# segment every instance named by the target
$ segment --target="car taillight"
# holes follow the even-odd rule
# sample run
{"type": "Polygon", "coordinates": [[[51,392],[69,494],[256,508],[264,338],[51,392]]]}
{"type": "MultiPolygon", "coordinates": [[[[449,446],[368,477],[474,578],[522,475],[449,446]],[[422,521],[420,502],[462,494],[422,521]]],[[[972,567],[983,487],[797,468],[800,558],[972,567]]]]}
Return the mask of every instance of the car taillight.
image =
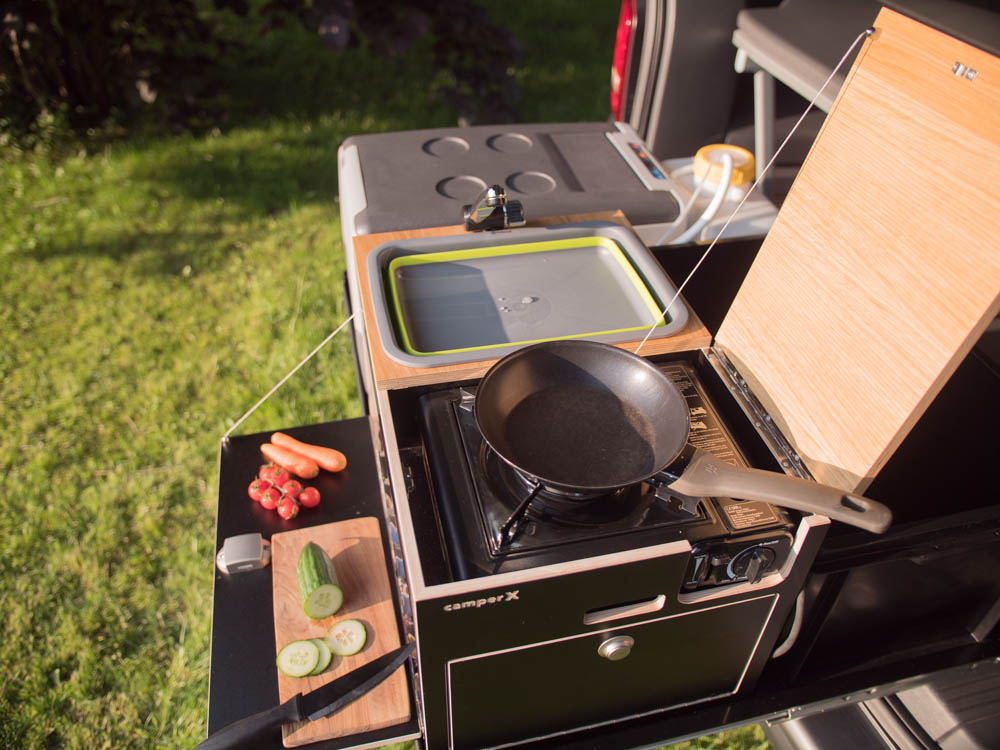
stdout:
{"type": "Polygon", "coordinates": [[[629,55],[634,36],[634,31],[636,19],[636,0],[622,0],[615,42],[611,74],[611,82],[610,101],[612,114],[615,120],[624,120],[624,96],[626,84],[626,77],[629,55]]]}

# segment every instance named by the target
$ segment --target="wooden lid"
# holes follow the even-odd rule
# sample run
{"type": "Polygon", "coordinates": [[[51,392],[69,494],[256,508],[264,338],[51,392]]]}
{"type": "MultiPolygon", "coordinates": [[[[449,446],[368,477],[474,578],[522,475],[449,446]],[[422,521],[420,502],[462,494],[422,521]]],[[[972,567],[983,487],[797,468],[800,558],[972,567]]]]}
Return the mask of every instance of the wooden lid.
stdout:
{"type": "Polygon", "coordinates": [[[819,481],[853,491],[863,491],[1000,310],[1000,248],[997,241],[1000,194],[994,173],[1000,161],[1000,59],[896,13],[883,9],[781,210],[716,337],[716,345],[728,355],[819,481]]]}

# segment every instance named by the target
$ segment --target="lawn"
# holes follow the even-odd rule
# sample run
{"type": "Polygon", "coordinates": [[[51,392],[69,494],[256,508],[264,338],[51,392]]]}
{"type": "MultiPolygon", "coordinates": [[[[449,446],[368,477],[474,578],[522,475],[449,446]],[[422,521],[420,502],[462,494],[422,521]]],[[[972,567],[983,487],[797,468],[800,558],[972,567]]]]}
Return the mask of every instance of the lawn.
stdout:
{"type": "MultiPolygon", "coordinates": [[[[230,116],[209,132],[86,138],[26,152],[7,143],[0,157],[0,290],[0,592],[6,636],[0,643],[0,748],[189,748],[204,737],[208,677],[218,439],[247,409],[345,318],[341,284],[344,264],[337,204],[336,148],[352,134],[455,124],[456,116],[427,86],[428,47],[423,44],[396,58],[382,59],[364,46],[333,54],[302,33],[289,31],[263,38],[213,71],[230,94],[230,116]]],[[[607,81],[617,2],[518,4],[506,17],[526,52],[515,74],[524,89],[521,120],[589,120],[606,118],[607,81]]],[[[239,429],[241,433],[360,415],[349,343],[338,336],[239,429]]],[[[758,728],[682,743],[679,747],[760,750],[767,746],[758,728]]]]}

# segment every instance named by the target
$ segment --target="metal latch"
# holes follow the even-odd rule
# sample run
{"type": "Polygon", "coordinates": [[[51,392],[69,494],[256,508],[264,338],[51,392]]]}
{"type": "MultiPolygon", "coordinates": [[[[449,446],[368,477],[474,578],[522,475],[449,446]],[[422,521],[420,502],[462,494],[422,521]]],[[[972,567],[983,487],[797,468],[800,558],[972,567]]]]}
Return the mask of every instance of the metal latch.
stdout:
{"type": "Polygon", "coordinates": [[[600,644],[598,650],[598,654],[602,657],[611,661],[618,661],[628,657],[635,644],[634,638],[627,636],[618,636],[609,639],[600,644]]]}
{"type": "Polygon", "coordinates": [[[270,541],[264,539],[260,533],[250,533],[226,538],[216,557],[216,565],[221,572],[227,574],[260,569],[265,567],[270,563],[271,557],[270,541]]]}

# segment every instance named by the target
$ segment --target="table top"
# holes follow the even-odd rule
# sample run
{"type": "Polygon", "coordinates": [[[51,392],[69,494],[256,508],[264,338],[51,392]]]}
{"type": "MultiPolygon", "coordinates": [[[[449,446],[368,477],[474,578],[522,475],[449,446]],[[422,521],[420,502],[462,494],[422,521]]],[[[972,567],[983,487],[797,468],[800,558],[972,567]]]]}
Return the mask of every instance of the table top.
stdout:
{"type": "MultiPolygon", "coordinates": [[[[378,517],[384,544],[387,538],[379,483],[368,420],[361,418],[292,428],[276,428],[306,442],[335,446],[348,457],[348,468],[337,474],[324,473],[307,483],[319,488],[323,502],[316,508],[303,508],[297,518],[288,521],[252,502],[246,490],[263,461],[258,447],[269,440],[270,432],[233,437],[220,451],[218,512],[215,553],[229,536],[259,532],[267,540],[275,533],[364,516],[378,517]]],[[[215,568],[211,645],[208,726],[209,735],[239,719],[278,705],[278,691],[275,658],[271,566],[259,570],[225,575],[215,568]]],[[[310,745],[320,750],[384,743],[419,733],[416,708],[411,705],[411,720],[406,724],[310,745]]],[[[276,728],[265,747],[282,748],[281,731],[276,728]]],[[[395,579],[390,575],[394,601],[398,601],[395,579]]],[[[389,549],[385,549],[386,565],[390,565],[389,549]]]]}

